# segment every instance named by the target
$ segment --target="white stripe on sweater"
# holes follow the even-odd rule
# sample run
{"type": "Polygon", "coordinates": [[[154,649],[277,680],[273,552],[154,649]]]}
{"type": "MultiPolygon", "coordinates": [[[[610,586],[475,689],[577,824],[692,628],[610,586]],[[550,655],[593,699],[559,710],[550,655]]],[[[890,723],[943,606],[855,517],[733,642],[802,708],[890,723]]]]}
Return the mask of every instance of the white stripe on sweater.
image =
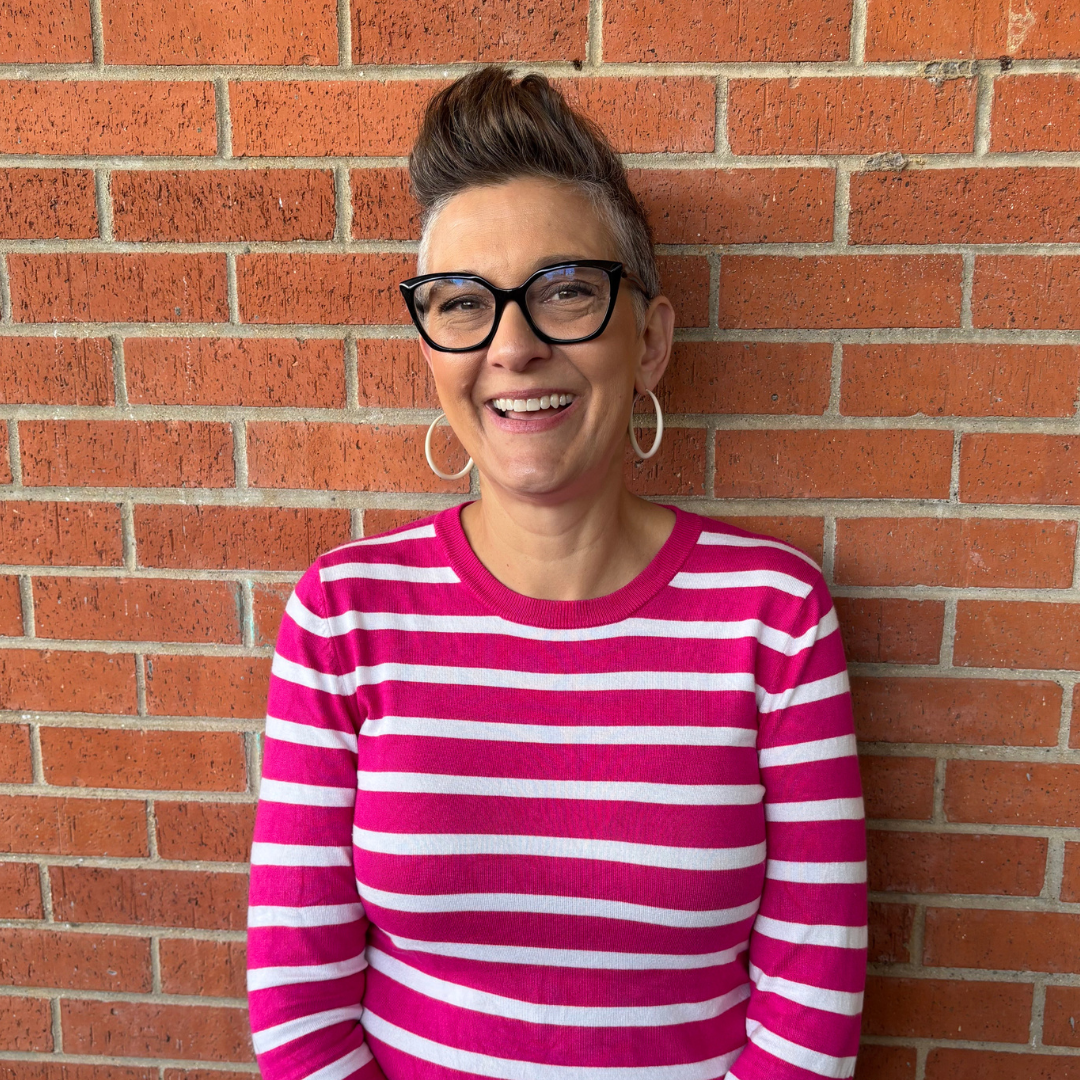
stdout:
{"type": "Polygon", "coordinates": [[[704,785],[606,781],[571,780],[423,773],[359,771],[357,789],[365,792],[462,795],[517,798],[602,801],[621,801],[668,805],[716,806],[721,805],[752,805],[760,802],[765,790],[761,785],[704,785]]]}
{"type": "Polygon", "coordinates": [[[866,861],[850,862],[801,862],[774,860],[769,859],[766,865],[766,877],[775,880],[798,883],[821,884],[860,884],[866,881],[866,861]]]}
{"type": "Polygon", "coordinates": [[[750,588],[771,588],[804,600],[812,591],[812,586],[798,578],[782,572],[764,569],[749,570],[718,572],[679,572],[670,580],[670,586],[675,588],[699,590],[716,590],[750,588]]]}
{"type": "Polygon", "coordinates": [[[249,928],[260,928],[275,927],[304,929],[332,925],[344,925],[360,921],[366,916],[361,903],[333,905],[288,906],[272,905],[253,905],[248,907],[247,924],[249,928]]]}
{"type": "Polygon", "coordinates": [[[360,1020],[364,1008],[358,1004],[306,1015],[252,1033],[252,1042],[257,1053],[262,1053],[277,1048],[297,1039],[330,1026],[350,1020],[360,1020]]]}
{"type": "Polygon", "coordinates": [[[723,995],[702,1001],[651,1006],[582,1006],[545,1004],[498,995],[432,976],[372,947],[368,951],[370,967],[393,981],[427,997],[463,1009],[539,1025],[552,1025],[580,1027],[617,1027],[662,1026],[699,1022],[716,1018],[748,998],[751,992],[749,983],[743,983],[723,995]]]}
{"type": "Polygon", "coordinates": [[[368,962],[363,953],[357,956],[346,960],[322,964],[247,968],[247,990],[251,992],[282,986],[339,979],[360,972],[368,966],[368,962]]]}
{"type": "Polygon", "coordinates": [[[747,1033],[751,1041],[770,1054],[798,1068],[837,1080],[853,1076],[856,1060],[854,1056],[841,1058],[816,1051],[781,1037],[756,1020],[747,1020],[747,1033]]]}
{"type": "Polygon", "coordinates": [[[365,1042],[341,1058],[315,1071],[304,1076],[299,1080],[345,1080],[373,1059],[372,1052],[365,1042]]]}
{"type": "Polygon", "coordinates": [[[260,782],[259,797],[267,801],[286,804],[325,807],[352,807],[355,803],[355,790],[350,787],[336,787],[284,781],[263,777],[260,782]]]}
{"type": "Polygon", "coordinates": [[[758,756],[760,768],[766,768],[802,764],[845,757],[854,757],[857,752],[856,736],[852,733],[847,735],[759,749],[758,756]]]}
{"type": "Polygon", "coordinates": [[[355,754],[357,750],[357,737],[354,733],[281,719],[268,715],[266,719],[266,737],[293,744],[348,751],[355,754]]]}
{"type": "Polygon", "coordinates": [[[860,992],[846,992],[793,981],[781,977],[768,975],[752,963],[749,968],[750,977],[759,991],[779,995],[790,1001],[804,1006],[847,1016],[857,1016],[862,1012],[864,994],[860,992]]]}
{"type": "Polygon", "coordinates": [[[779,541],[763,538],[747,537],[730,534],[702,531],[698,538],[697,545],[743,547],[749,548],[762,547],[769,547],[787,552],[799,558],[810,565],[816,570],[821,571],[818,563],[806,554],[791,545],[779,541]]]}
{"type": "Polygon", "coordinates": [[[325,566],[320,569],[320,580],[325,583],[347,579],[362,579],[433,584],[458,584],[460,579],[450,566],[432,566],[428,567],[405,564],[347,562],[325,566]]]}
{"type": "Polygon", "coordinates": [[[326,846],[254,842],[251,849],[251,865],[256,866],[300,866],[319,867],[348,866],[352,865],[352,849],[347,846],[326,846]]]}
{"type": "Polygon", "coordinates": [[[386,854],[422,857],[434,856],[514,855],[617,862],[635,865],[701,871],[735,870],[759,865],[765,858],[765,842],[743,847],[719,848],[679,847],[582,838],[518,834],[451,834],[376,832],[353,826],[353,842],[361,850],[386,854]]]}
{"type": "Polygon", "coordinates": [[[461,1072],[507,1080],[711,1080],[724,1074],[741,1050],[699,1062],[666,1066],[594,1067],[557,1065],[495,1057],[441,1044],[410,1032],[383,1019],[369,1009],[364,1012],[363,1024],[371,1036],[413,1057],[461,1072]]]}
{"type": "Polygon", "coordinates": [[[864,805],[861,797],[802,801],[765,803],[765,817],[767,821],[784,822],[806,822],[821,821],[860,820],[864,818],[864,805]]]}
{"type": "Polygon", "coordinates": [[[853,949],[863,949],[867,947],[868,933],[866,926],[850,926],[830,924],[808,924],[788,922],[758,914],[754,924],[754,932],[778,940],[798,945],[807,945],[853,949]]]}

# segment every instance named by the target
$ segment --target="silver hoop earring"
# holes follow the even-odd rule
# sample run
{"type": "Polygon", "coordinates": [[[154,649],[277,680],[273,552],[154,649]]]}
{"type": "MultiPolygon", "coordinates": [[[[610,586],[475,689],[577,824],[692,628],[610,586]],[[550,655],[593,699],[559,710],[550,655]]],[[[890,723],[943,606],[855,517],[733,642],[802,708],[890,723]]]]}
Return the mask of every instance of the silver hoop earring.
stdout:
{"type": "MultiPolygon", "coordinates": [[[[651,399],[656,413],[656,432],[653,443],[648,452],[643,451],[638,444],[634,430],[633,407],[629,424],[629,435],[632,446],[637,455],[644,460],[652,458],[657,452],[660,446],[664,430],[663,417],[659,401],[651,391],[646,390],[645,394],[651,399]]],[[[639,398],[635,397],[634,405],[639,398]]]]}
{"type": "Polygon", "coordinates": [[[446,473],[440,470],[433,461],[431,443],[434,430],[441,420],[445,419],[445,414],[440,412],[428,428],[425,440],[425,454],[429,467],[439,478],[449,481],[460,479],[467,475],[472,468],[474,463],[471,457],[463,468],[458,472],[451,474],[446,473]]]}

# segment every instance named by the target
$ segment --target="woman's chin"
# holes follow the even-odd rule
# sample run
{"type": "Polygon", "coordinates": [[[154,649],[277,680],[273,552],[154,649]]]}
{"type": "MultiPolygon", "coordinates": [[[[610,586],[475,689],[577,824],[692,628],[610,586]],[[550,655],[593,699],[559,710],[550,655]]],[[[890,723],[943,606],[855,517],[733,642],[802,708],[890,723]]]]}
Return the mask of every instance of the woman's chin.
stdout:
{"type": "Polygon", "coordinates": [[[481,475],[490,483],[509,495],[532,500],[540,499],[557,501],[561,498],[571,498],[582,489],[585,476],[589,470],[575,467],[564,458],[553,460],[533,460],[504,464],[492,471],[481,470],[481,475]]]}

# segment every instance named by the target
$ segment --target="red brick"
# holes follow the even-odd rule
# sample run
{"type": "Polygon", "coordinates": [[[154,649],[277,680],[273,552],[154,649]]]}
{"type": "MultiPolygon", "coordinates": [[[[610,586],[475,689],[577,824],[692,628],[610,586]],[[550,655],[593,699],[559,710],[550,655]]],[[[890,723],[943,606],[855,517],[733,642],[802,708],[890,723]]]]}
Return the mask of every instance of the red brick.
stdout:
{"type": "MultiPolygon", "coordinates": [[[[424,427],[411,426],[356,425],[333,423],[299,423],[255,422],[248,425],[249,480],[252,485],[260,487],[333,490],[404,491],[468,491],[468,478],[452,482],[438,480],[424,462],[424,427]]],[[[437,461],[456,461],[464,456],[460,445],[449,429],[442,427],[433,441],[433,454],[437,461]]]]}
{"type": "Polygon", "coordinates": [[[1033,988],[1030,984],[984,982],[965,982],[958,980],[901,978],[870,976],[867,981],[862,1030],[864,1035],[979,1040],[1008,1043],[1027,1043],[1033,988]]]}
{"type": "Polygon", "coordinates": [[[722,520],[753,533],[775,537],[801,550],[820,564],[823,558],[824,530],[824,522],[822,518],[797,516],[793,517],[765,516],[736,516],[726,515],[717,520],[722,520]]]}
{"type": "Polygon", "coordinates": [[[152,990],[149,939],[37,930],[0,929],[0,984],[23,987],[55,987],[64,989],[146,993],[152,990]]]}
{"type": "Polygon", "coordinates": [[[997,152],[1034,151],[1067,152],[1080,150],[1080,76],[1074,73],[1058,73],[1003,77],[995,80],[992,110],[991,150],[997,152]]]}
{"type": "Polygon", "coordinates": [[[974,327],[998,327],[1010,329],[1080,329],[1080,256],[981,256],[976,258],[972,302],[974,327]]]}
{"type": "Polygon", "coordinates": [[[105,29],[105,62],[109,64],[160,65],[207,64],[336,65],[338,59],[336,5],[333,0],[232,0],[222,7],[197,4],[174,5],[160,0],[102,0],[102,17],[105,29]]]}
{"type": "Polygon", "coordinates": [[[1080,769],[1078,765],[955,760],[948,763],[945,792],[945,814],[949,821],[994,824],[1072,827],[1080,814],[1080,769]]]}
{"type": "Polygon", "coordinates": [[[246,1013],[244,1009],[187,1005],[169,1005],[111,1001],[65,1000],[60,1003],[64,1052],[75,1054],[225,1061],[253,1061],[246,1013]]]}
{"type": "Polygon", "coordinates": [[[64,578],[39,578],[35,584],[35,615],[38,637],[92,640],[207,642],[237,643],[241,642],[236,585],[230,582],[191,582],[159,579],[64,578]]]}
{"type": "Polygon", "coordinates": [[[1035,971],[1074,973],[1080,969],[1080,916],[1061,913],[930,908],[926,915],[924,962],[934,966],[965,967],[1000,970],[1035,971]]]}
{"type": "Polygon", "coordinates": [[[217,148],[214,90],[210,82],[114,81],[32,81],[15,79],[0,81],[0,153],[26,155],[213,155],[217,148]]]}
{"type": "Polygon", "coordinates": [[[1075,605],[1029,602],[977,601],[959,600],[954,649],[954,663],[961,666],[1007,667],[1080,670],[1080,608],[1075,605]]]}
{"type": "Polygon", "coordinates": [[[234,484],[232,428],[227,424],[196,421],[111,421],[64,420],[60,421],[25,421],[20,424],[24,483],[29,486],[51,486],[228,487],[234,484]]]}
{"type": "Polygon", "coordinates": [[[243,736],[238,732],[215,732],[43,727],[40,732],[44,776],[48,784],[78,787],[127,788],[168,790],[243,791],[247,781],[243,736]]]}
{"type": "Polygon", "coordinates": [[[1061,899],[1067,902],[1080,903],[1080,843],[1067,843],[1065,845],[1065,859],[1061,899]]]}
{"type": "Polygon", "coordinates": [[[253,323],[299,323],[340,325],[401,324],[410,320],[397,285],[415,272],[415,257],[410,254],[258,254],[239,256],[237,260],[238,287],[241,320],[253,323]]]}
{"type": "Polygon", "coordinates": [[[716,497],[741,498],[947,498],[953,442],[951,431],[883,430],[718,430],[716,440],[716,497]]]}
{"type": "Polygon", "coordinates": [[[934,760],[930,758],[910,758],[868,755],[860,757],[860,769],[868,819],[898,819],[925,820],[931,817],[933,806],[934,760]]]}
{"type": "Polygon", "coordinates": [[[871,902],[868,907],[868,936],[869,940],[868,959],[869,963],[910,963],[910,944],[913,931],[915,910],[913,905],[871,902]]]}
{"type": "Polygon", "coordinates": [[[782,242],[826,242],[832,239],[835,176],[831,170],[780,169],[666,170],[635,170],[630,173],[631,185],[647,212],[658,244],[728,244],[782,242]]]}
{"type": "Polygon", "coordinates": [[[835,583],[866,586],[920,585],[961,587],[1068,588],[1072,583],[1077,523],[1056,521],[919,518],[861,518],[836,521],[835,583]]]}
{"type": "MultiPolygon", "coordinates": [[[[2,863],[0,867],[0,919],[40,919],[44,918],[40,887],[40,878],[38,864],[28,863],[2,863]]],[[[4,1074],[0,1070],[0,1078],[4,1074]]]]}
{"type": "Polygon", "coordinates": [[[49,868],[54,908],[58,920],[94,923],[106,922],[144,927],[160,926],[205,929],[243,930],[245,924],[248,876],[239,873],[165,870],[113,869],[68,866],[49,868]]]}
{"type": "MultiPolygon", "coordinates": [[[[253,585],[253,601],[256,645],[273,645],[276,639],[285,606],[293,590],[293,585],[286,583],[274,583],[253,585]]],[[[419,516],[428,516],[429,512],[420,512],[419,516]]],[[[365,511],[365,520],[372,511],[365,511]]],[[[392,525],[386,528],[396,527],[392,525]]]]}
{"type": "Polygon", "coordinates": [[[853,1080],[914,1080],[916,1073],[916,1049],[899,1046],[865,1045],[860,1047],[853,1080]]]}
{"type": "Polygon", "coordinates": [[[86,170],[0,169],[0,239],[66,239],[97,238],[98,232],[93,173],[86,170]]]}
{"type": "Polygon", "coordinates": [[[869,0],[866,52],[866,60],[899,60],[997,58],[1001,57],[1040,58],[1074,57],[1080,47],[1080,14],[1057,5],[1051,0],[1027,0],[1022,11],[1003,0],[954,0],[946,6],[930,0],[869,0]]]}
{"type": "Polygon", "coordinates": [[[719,296],[719,323],[722,328],[795,328],[959,327],[962,262],[957,255],[884,255],[820,256],[726,255],[721,260],[719,296]]]}
{"type": "Polygon", "coordinates": [[[357,64],[419,64],[559,61],[584,61],[587,44],[588,0],[568,0],[564,3],[537,6],[525,0],[472,0],[464,5],[446,0],[430,0],[422,6],[402,4],[387,0],[355,0],[353,7],[353,62],[357,64]]]}
{"type": "Polygon", "coordinates": [[[11,575],[0,575],[0,636],[21,636],[24,631],[21,608],[21,600],[18,577],[11,575]]]}
{"type": "MultiPolygon", "coordinates": [[[[84,1064],[71,1064],[42,1061],[10,1061],[0,1063],[0,1080],[158,1080],[158,1070],[121,1067],[115,1065],[99,1066],[84,1064]]],[[[229,1074],[218,1074],[215,1080],[230,1080],[229,1074]]],[[[178,1080],[191,1077],[192,1073],[185,1073],[183,1077],[177,1072],[178,1080]]]]}
{"type": "Polygon", "coordinates": [[[136,710],[136,691],[134,661],[131,655],[25,649],[0,650],[0,699],[7,709],[135,714],[136,710]]]}
{"type": "Polygon", "coordinates": [[[1057,746],[1063,693],[1057,683],[995,679],[974,680],[947,678],[853,678],[852,692],[858,738],[869,741],[1016,746],[1057,746]]]}
{"type": "MultiPolygon", "coordinates": [[[[363,513],[363,535],[367,537],[372,536],[398,528],[403,525],[430,517],[434,511],[428,510],[400,509],[365,509],[363,513]]],[[[288,597],[287,592],[281,600],[282,608],[288,597]]],[[[276,623],[273,630],[276,634],[276,623]]],[[[266,586],[268,590],[274,586],[266,586]]]]}
{"type": "Polygon", "coordinates": [[[1016,503],[1070,505],[1080,504],[1080,437],[1073,435],[971,433],[963,436],[961,447],[960,478],[960,496],[962,501],[972,503],[1016,503]]]}
{"type": "Polygon", "coordinates": [[[715,85],[711,79],[671,76],[658,77],[590,78],[557,80],[555,84],[563,92],[570,104],[599,125],[619,153],[712,153],[715,148],[715,85]]]}
{"type": "Polygon", "coordinates": [[[94,405],[111,405],[113,401],[111,344],[106,338],[73,339],[49,336],[45,337],[0,337],[0,402],[14,404],[94,405]]]}
{"type": "Polygon", "coordinates": [[[1080,1031],[1077,1027],[1077,1017],[1080,1013],[1080,988],[1060,986],[1048,986],[1046,992],[1043,1034],[1043,1042],[1049,1045],[1070,1046],[1075,1047],[1080,1046],[1080,1031]]]}
{"type": "Polygon", "coordinates": [[[44,8],[27,0],[13,0],[0,9],[0,63],[10,64],[57,63],[89,63],[93,58],[90,7],[88,0],[58,0],[44,8]]]}
{"type": "Polygon", "coordinates": [[[344,349],[341,340],[242,338],[130,338],[125,341],[125,360],[129,399],[132,403],[266,407],[341,407],[345,404],[344,349]]]}
{"type": "Polygon", "coordinates": [[[671,362],[657,392],[665,412],[745,414],[815,415],[823,413],[828,402],[832,345],[825,343],[686,342],[676,344],[671,362]]]}
{"type": "Polygon", "coordinates": [[[350,175],[353,203],[352,236],[359,239],[417,240],[420,235],[420,209],[411,194],[407,169],[395,167],[375,167],[353,170],[350,175]]]}
{"type": "Polygon", "coordinates": [[[357,341],[358,365],[359,399],[360,406],[380,406],[400,408],[437,408],[439,404],[435,383],[430,370],[415,341],[396,339],[361,339],[357,341]]]}
{"type": "Polygon", "coordinates": [[[813,4],[803,0],[771,0],[705,5],[686,0],[612,0],[604,8],[603,49],[605,61],[658,62],[822,61],[847,59],[849,52],[850,6],[834,0],[813,4]]]}
{"type": "Polygon", "coordinates": [[[951,343],[907,345],[844,345],[840,411],[845,415],[951,416],[1036,416],[1071,417],[1075,411],[1075,392],[1080,373],[1080,347],[1068,346],[1016,345],[951,343]]]}
{"type": "Polygon", "coordinates": [[[33,778],[30,743],[30,729],[28,724],[0,724],[0,783],[31,783],[33,778]]]}
{"type": "Polygon", "coordinates": [[[1065,168],[997,168],[858,173],[851,180],[850,238],[852,243],[867,244],[944,243],[955,244],[1076,242],[1080,235],[1080,170],[1065,168]]]}
{"type": "Polygon", "coordinates": [[[6,501],[0,504],[0,548],[4,553],[4,561],[10,564],[56,566],[120,566],[123,561],[119,507],[114,504],[94,503],[6,501]]]}
{"type": "Polygon", "coordinates": [[[158,801],[155,806],[158,850],[163,859],[192,860],[242,863],[248,861],[253,833],[256,807],[254,803],[177,802],[158,801]]]}
{"type": "Polygon", "coordinates": [[[858,598],[836,597],[835,603],[848,662],[915,664],[936,664],[939,659],[944,623],[944,602],[935,600],[918,601],[899,598],[858,598]]]}
{"type": "Polygon", "coordinates": [[[1025,1080],[1080,1080],[1080,1058],[1070,1057],[971,1050],[936,1048],[930,1050],[927,1059],[926,1080],[1016,1080],[1019,1076],[1025,1080]]]}
{"type": "Polygon", "coordinates": [[[245,998],[246,994],[245,979],[246,951],[243,942],[226,942],[183,939],[163,939],[160,944],[162,990],[167,993],[212,997],[245,998]]]}
{"type": "Polygon", "coordinates": [[[139,565],[154,567],[222,569],[243,568],[266,570],[306,569],[318,555],[350,539],[350,520],[348,510],[168,505],[138,505],[135,509],[135,533],[139,565]]]}
{"type": "Polygon", "coordinates": [[[844,76],[811,78],[735,79],[729,84],[728,101],[729,141],[734,154],[872,154],[882,151],[898,151],[912,154],[973,152],[976,79],[953,79],[936,86],[928,79],[844,76]]]}
{"type": "Polygon", "coordinates": [[[667,255],[656,257],[661,285],[661,291],[671,299],[675,309],[676,327],[707,327],[709,323],[710,268],[706,257],[667,255]]]}
{"type": "Polygon", "coordinates": [[[0,1050],[31,1052],[50,1052],[53,1048],[51,1029],[51,1014],[49,1001],[42,998],[25,998],[11,997],[4,995],[4,1008],[0,1012],[0,1050]]]}
{"type": "Polygon", "coordinates": [[[270,661],[266,658],[171,656],[156,656],[146,658],[146,680],[147,708],[150,715],[261,718],[265,715],[270,661]]]}
{"type": "Polygon", "coordinates": [[[217,254],[100,254],[8,254],[13,316],[16,322],[223,322],[227,320],[225,256],[217,254]]]}
{"type": "Polygon", "coordinates": [[[315,82],[242,82],[230,84],[233,154],[238,157],[265,156],[393,156],[409,154],[427,100],[445,84],[440,81],[391,80],[387,81],[315,82]]]}
{"type": "Polygon", "coordinates": [[[113,172],[114,233],[118,240],[211,242],[216,241],[250,241],[327,240],[333,237],[335,222],[334,184],[332,172],[324,170],[262,170],[235,169],[222,171],[159,171],[113,172]]]}
{"type": "MultiPolygon", "coordinates": [[[[650,460],[642,460],[628,447],[625,454],[624,467],[624,478],[629,489],[636,494],[644,496],[689,496],[705,494],[705,460],[707,432],[701,429],[667,427],[663,437],[663,452],[650,460]]],[[[653,439],[654,430],[637,428],[638,444],[652,445],[644,441],[653,439]]]]}
{"type": "Polygon", "coordinates": [[[1012,896],[1038,896],[1043,884],[1048,842],[1043,838],[970,834],[933,834],[871,830],[868,835],[869,886],[871,890],[921,893],[982,894],[1012,896]]]}
{"type": "MultiPolygon", "coordinates": [[[[0,819],[0,850],[8,852],[78,856],[139,857],[148,854],[145,806],[142,801],[103,799],[0,795],[3,813],[0,819]]],[[[42,732],[52,732],[52,728],[43,728],[42,732]]]]}

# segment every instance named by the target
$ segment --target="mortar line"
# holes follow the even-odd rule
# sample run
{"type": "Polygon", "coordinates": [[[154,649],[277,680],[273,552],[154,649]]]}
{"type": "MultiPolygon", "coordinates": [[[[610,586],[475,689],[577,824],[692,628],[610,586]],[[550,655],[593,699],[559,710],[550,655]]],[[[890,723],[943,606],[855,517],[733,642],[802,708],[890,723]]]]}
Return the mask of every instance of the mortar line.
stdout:
{"type": "Polygon", "coordinates": [[[338,0],[337,7],[338,68],[351,68],[353,64],[352,21],[351,0],[338,0]]]}
{"type": "Polygon", "coordinates": [[[120,504],[122,551],[123,569],[130,571],[138,569],[137,554],[137,543],[134,518],[134,504],[126,500],[120,504]]]}
{"type": "Polygon", "coordinates": [[[231,252],[226,254],[226,273],[228,320],[230,325],[235,326],[241,323],[239,304],[237,265],[237,255],[231,252]]]}
{"type": "Polygon", "coordinates": [[[135,652],[134,656],[136,689],[136,709],[138,717],[144,717],[148,716],[145,659],[143,652],[135,652]]]}
{"type": "Polygon", "coordinates": [[[246,762],[248,770],[248,784],[251,793],[257,798],[260,791],[262,758],[262,743],[260,737],[261,731],[252,731],[243,733],[246,746],[246,762]]]}
{"type": "Polygon", "coordinates": [[[105,48],[103,18],[101,0],[89,0],[92,47],[92,60],[93,68],[99,75],[105,72],[105,48]]]}
{"type": "MultiPolygon", "coordinates": [[[[210,1073],[216,1072],[229,1073],[248,1073],[254,1080],[258,1080],[257,1066],[241,1062],[222,1063],[202,1060],[196,1061],[189,1059],[170,1059],[162,1063],[160,1058],[132,1057],[119,1057],[111,1055],[64,1054],[60,1057],[54,1052],[27,1052],[5,1051],[0,1053],[0,1062],[38,1062],[54,1064],[93,1066],[100,1069],[110,1066],[127,1069],[138,1068],[153,1071],[178,1069],[186,1076],[192,1075],[194,1071],[210,1073]]],[[[229,999],[207,999],[206,1004],[217,1004],[217,1000],[224,1000],[227,1007],[235,1007],[229,999]]],[[[82,992],[65,993],[66,998],[82,992]]]]}
{"type": "Polygon", "coordinates": [[[236,420],[231,423],[233,442],[233,458],[235,478],[235,488],[240,489],[247,489],[248,483],[247,436],[245,420],[236,420]]]}
{"type": "Polygon", "coordinates": [[[31,724],[29,729],[30,739],[30,751],[33,781],[36,786],[47,787],[47,782],[44,773],[43,758],[40,740],[40,730],[37,724],[31,724]]]}
{"type": "Polygon", "coordinates": [[[18,575],[18,587],[20,598],[21,614],[23,630],[23,636],[27,638],[36,638],[36,625],[34,609],[33,584],[31,575],[27,573],[18,575]]]}
{"type": "Polygon", "coordinates": [[[232,139],[231,116],[229,97],[229,81],[228,77],[220,75],[214,78],[215,108],[215,118],[217,130],[217,159],[232,159],[232,139]]]}
{"type": "Polygon", "coordinates": [[[0,254],[0,324],[13,324],[13,309],[7,258],[7,254],[0,254]]]}
{"type": "Polygon", "coordinates": [[[41,921],[46,924],[54,923],[54,914],[52,902],[51,884],[48,865],[44,862],[38,864],[38,876],[42,905],[43,917],[41,921]]]}
{"type": "Polygon", "coordinates": [[[351,539],[359,539],[363,537],[363,511],[359,509],[350,509],[350,535],[351,539]]]}
{"type": "Polygon", "coordinates": [[[110,335],[114,400],[117,408],[128,408],[129,402],[126,374],[126,361],[123,335],[118,333],[110,335]]]}
{"type": "Polygon", "coordinates": [[[152,984],[152,993],[159,994],[163,993],[161,973],[160,944],[160,939],[156,934],[150,936],[150,953],[152,984]]]}
{"type": "Polygon", "coordinates": [[[943,670],[953,668],[953,662],[957,612],[959,600],[957,596],[952,596],[944,601],[944,612],[942,638],[939,654],[939,668],[943,670]]]}
{"type": "Polygon", "coordinates": [[[850,63],[861,68],[865,63],[865,54],[867,30],[867,0],[854,0],[852,7],[852,12],[850,28],[850,63]]]}
{"type": "Polygon", "coordinates": [[[345,404],[346,410],[359,410],[360,406],[359,395],[359,367],[357,337],[354,333],[347,333],[344,342],[344,372],[346,396],[345,404]]]}
{"type": "Polygon", "coordinates": [[[833,242],[838,248],[847,248],[849,244],[850,195],[850,182],[852,170],[849,163],[840,163],[835,171],[833,242]]]}
{"type": "Polygon", "coordinates": [[[977,62],[977,86],[975,112],[974,153],[981,158],[990,152],[991,138],[991,118],[994,89],[994,78],[993,61],[977,62]]]}
{"type": "Polygon", "coordinates": [[[715,87],[714,154],[725,159],[732,155],[728,131],[728,79],[720,75],[715,81],[715,87]]]}
{"type": "Polygon", "coordinates": [[[704,471],[705,475],[705,492],[715,492],[716,488],[717,471],[716,458],[716,432],[714,427],[707,425],[705,429],[706,434],[704,471]]]}
{"type": "Polygon", "coordinates": [[[587,19],[587,34],[585,63],[582,70],[592,73],[598,71],[602,64],[602,31],[603,9],[602,0],[589,0],[587,19]]]}
{"type": "Polygon", "coordinates": [[[926,903],[918,902],[915,906],[913,917],[911,935],[909,941],[909,965],[916,968],[923,968],[925,929],[926,903]]]}
{"type": "Polygon", "coordinates": [[[62,1021],[59,996],[48,999],[50,1002],[50,1011],[51,1031],[53,1042],[53,1054],[63,1054],[63,1038],[62,1021]]]}
{"type": "Polygon", "coordinates": [[[1064,876],[1065,841],[1062,836],[1050,836],[1047,841],[1047,853],[1043,887],[1039,894],[1041,898],[1053,901],[1061,899],[1064,876]]]}
{"type": "Polygon", "coordinates": [[[1042,973],[1036,972],[1032,974],[1033,994],[1029,1033],[1029,1046],[1035,1049],[1043,1049],[1042,1033],[1044,1022],[1046,999],[1046,979],[1042,973]]]}
{"type": "Polygon", "coordinates": [[[836,514],[826,514],[823,521],[823,540],[822,573],[827,583],[831,588],[834,580],[835,570],[836,522],[836,514]]]}
{"type": "Polygon", "coordinates": [[[12,479],[12,487],[21,488],[23,479],[22,472],[20,434],[18,421],[14,418],[7,420],[8,463],[12,479]]]}
{"type": "Polygon", "coordinates": [[[929,1048],[926,1044],[916,1047],[916,1052],[915,1075],[913,1080],[925,1080],[926,1076],[926,1071],[929,1048]]]}
{"type": "Polygon", "coordinates": [[[103,242],[110,243],[114,240],[113,211],[113,206],[111,194],[111,170],[107,168],[94,169],[95,204],[98,220],[99,237],[103,242]]]}
{"type": "Polygon", "coordinates": [[[1068,751],[1070,747],[1071,730],[1073,722],[1077,719],[1075,715],[1075,707],[1076,695],[1080,695],[1080,690],[1076,690],[1080,683],[1080,679],[1073,681],[1071,685],[1066,683],[1063,688],[1061,721],[1059,731],[1058,746],[1064,751],[1068,751]]]}
{"type": "Polygon", "coordinates": [[[152,797],[145,800],[145,808],[147,827],[147,840],[148,858],[155,860],[161,857],[158,846],[156,812],[155,802],[152,797]]]}
{"type": "Polygon", "coordinates": [[[843,344],[837,340],[833,345],[830,367],[829,396],[823,415],[825,417],[840,417],[840,411],[843,369],[843,344]]]}
{"type": "Polygon", "coordinates": [[[707,256],[707,261],[709,268],[709,279],[708,314],[709,328],[713,330],[719,329],[719,293],[721,280],[723,256],[717,252],[707,256]]]}
{"type": "Polygon", "coordinates": [[[353,205],[349,169],[343,165],[337,165],[334,169],[335,215],[335,240],[344,243],[352,241],[353,205]]]}
{"type": "Polygon", "coordinates": [[[243,644],[248,647],[255,647],[255,633],[254,604],[252,582],[250,578],[243,578],[240,583],[239,593],[240,605],[240,618],[243,644]]]}
{"type": "Polygon", "coordinates": [[[948,500],[951,505],[960,505],[960,491],[963,430],[957,429],[954,433],[950,467],[949,495],[948,500]]]}
{"type": "Polygon", "coordinates": [[[962,261],[961,302],[960,320],[962,329],[973,330],[973,290],[974,284],[975,254],[970,251],[961,252],[962,261]]]}
{"type": "Polygon", "coordinates": [[[947,761],[943,758],[936,756],[934,768],[933,791],[933,807],[930,822],[935,825],[947,824],[944,809],[944,803],[947,761]]]}

